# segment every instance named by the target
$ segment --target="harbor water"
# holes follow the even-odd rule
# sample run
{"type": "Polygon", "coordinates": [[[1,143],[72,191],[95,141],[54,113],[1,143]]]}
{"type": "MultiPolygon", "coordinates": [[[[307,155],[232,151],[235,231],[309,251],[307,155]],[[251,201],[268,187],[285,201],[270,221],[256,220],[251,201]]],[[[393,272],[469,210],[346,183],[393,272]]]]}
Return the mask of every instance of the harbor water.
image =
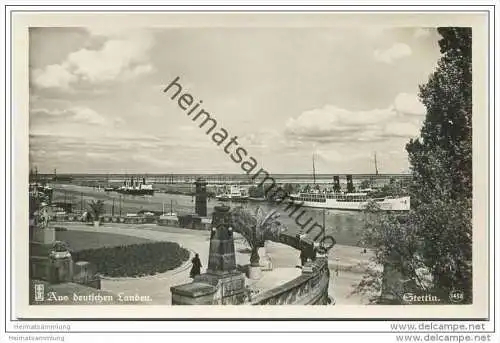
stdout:
{"type": "MultiPolygon", "coordinates": [[[[143,196],[124,195],[116,192],[106,192],[89,187],[66,184],[54,185],[53,202],[72,204],[73,210],[77,212],[87,210],[89,202],[93,200],[103,200],[105,204],[105,214],[110,215],[125,215],[129,213],[136,213],[141,210],[167,213],[171,211],[180,215],[194,213],[194,196],[162,193],[157,192],[153,195],[143,196]]],[[[311,222],[306,228],[311,226],[315,221],[319,224],[323,224],[323,216],[326,226],[325,234],[333,236],[338,244],[356,246],[361,238],[363,216],[362,212],[333,210],[325,210],[314,208],[303,208],[291,217],[285,210],[286,205],[266,202],[255,202],[250,201],[242,203],[223,202],[231,207],[242,206],[253,211],[259,206],[266,212],[275,209],[280,213],[280,220],[290,232],[299,232],[300,228],[295,219],[302,210],[306,211],[300,218],[300,223],[304,225],[311,217],[311,222]]],[[[208,212],[210,216],[214,206],[222,202],[213,199],[208,199],[208,212]]]]}

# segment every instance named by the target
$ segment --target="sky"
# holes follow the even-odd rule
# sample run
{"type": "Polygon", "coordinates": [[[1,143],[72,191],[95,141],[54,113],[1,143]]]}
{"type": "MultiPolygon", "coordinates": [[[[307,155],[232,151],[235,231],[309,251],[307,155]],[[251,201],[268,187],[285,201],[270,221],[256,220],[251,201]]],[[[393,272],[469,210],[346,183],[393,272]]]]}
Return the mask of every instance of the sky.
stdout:
{"type": "Polygon", "coordinates": [[[424,84],[436,67],[439,58],[438,35],[434,28],[383,28],[377,27],[319,28],[130,28],[110,26],[75,28],[62,27],[30,28],[30,165],[40,172],[77,173],[242,173],[240,167],[209,138],[163,90],[176,76],[185,91],[217,120],[219,126],[225,128],[269,173],[311,173],[314,153],[316,173],[374,173],[373,157],[376,152],[379,173],[408,173],[409,165],[405,145],[411,138],[418,137],[426,110],[417,97],[419,85],[424,84]]]}

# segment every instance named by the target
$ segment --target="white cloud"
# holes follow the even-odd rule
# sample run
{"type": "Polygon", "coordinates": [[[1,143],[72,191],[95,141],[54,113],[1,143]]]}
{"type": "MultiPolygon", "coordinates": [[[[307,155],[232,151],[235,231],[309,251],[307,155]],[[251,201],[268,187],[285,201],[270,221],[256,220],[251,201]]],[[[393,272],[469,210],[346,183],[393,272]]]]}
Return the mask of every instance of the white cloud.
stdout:
{"type": "Polygon", "coordinates": [[[378,50],[380,49],[375,50],[373,55],[375,60],[385,63],[389,64],[398,59],[412,55],[412,50],[407,44],[401,43],[395,43],[389,48],[385,50],[378,50]]]}
{"type": "Polygon", "coordinates": [[[253,148],[262,148],[267,150],[273,148],[277,146],[282,146],[287,142],[284,142],[284,137],[278,132],[272,129],[263,128],[257,131],[248,133],[242,135],[239,139],[243,145],[253,148]]]}
{"type": "Polygon", "coordinates": [[[97,85],[106,82],[124,81],[140,75],[149,73],[153,71],[153,67],[149,62],[149,52],[153,45],[153,39],[150,34],[143,32],[130,34],[125,37],[117,37],[107,40],[99,49],[91,50],[84,48],[69,54],[61,64],[50,65],[33,71],[33,83],[40,88],[54,88],[68,91],[73,86],[77,86],[81,84],[97,85]]]}
{"type": "Polygon", "coordinates": [[[58,88],[67,89],[73,83],[77,81],[77,76],[71,73],[64,65],[49,65],[42,69],[37,69],[33,71],[33,83],[42,88],[58,88]]]}
{"type": "Polygon", "coordinates": [[[311,140],[320,142],[376,139],[375,134],[371,132],[382,123],[387,121],[397,116],[397,113],[391,108],[381,110],[377,109],[370,111],[351,111],[330,105],[327,105],[322,108],[304,112],[298,118],[289,120],[286,125],[286,131],[289,136],[299,137],[306,140],[311,140]]]}
{"type": "Polygon", "coordinates": [[[413,36],[416,39],[426,37],[430,35],[430,29],[428,28],[419,28],[415,29],[413,36]]]}
{"type": "Polygon", "coordinates": [[[330,149],[319,149],[315,148],[314,151],[315,161],[336,162],[342,161],[345,157],[344,153],[340,150],[330,149]]]}
{"type": "Polygon", "coordinates": [[[109,122],[106,118],[90,108],[84,107],[75,106],[64,110],[56,109],[51,110],[42,108],[34,109],[30,111],[31,119],[35,120],[39,119],[44,120],[56,119],[58,122],[66,124],[70,123],[74,123],[96,125],[103,125],[109,122]]]}
{"type": "Polygon", "coordinates": [[[385,126],[384,131],[384,135],[392,137],[403,137],[401,138],[411,137],[413,138],[419,135],[420,126],[416,123],[412,122],[390,122],[385,126]]]}
{"type": "Polygon", "coordinates": [[[399,93],[393,103],[386,108],[366,111],[353,111],[326,104],[323,108],[306,111],[297,117],[289,119],[285,128],[285,134],[290,140],[322,143],[343,142],[372,142],[386,140],[392,137],[413,137],[418,135],[424,109],[422,104],[418,102],[416,95],[405,93],[399,93]]]}
{"type": "Polygon", "coordinates": [[[85,123],[99,125],[105,124],[106,122],[105,118],[93,110],[85,107],[75,107],[69,110],[74,113],[73,118],[74,120],[85,123]]]}

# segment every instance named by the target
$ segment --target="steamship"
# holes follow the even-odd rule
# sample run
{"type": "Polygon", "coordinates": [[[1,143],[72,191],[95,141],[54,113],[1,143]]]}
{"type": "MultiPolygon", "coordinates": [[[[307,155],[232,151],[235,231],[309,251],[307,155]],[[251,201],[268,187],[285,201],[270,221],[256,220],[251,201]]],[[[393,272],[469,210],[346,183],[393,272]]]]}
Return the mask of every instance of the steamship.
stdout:
{"type": "Polygon", "coordinates": [[[226,201],[243,202],[249,200],[249,197],[245,189],[241,188],[237,186],[231,186],[230,190],[231,191],[220,194],[215,197],[217,201],[226,201]]]}
{"type": "MultiPolygon", "coordinates": [[[[375,202],[382,211],[410,211],[410,196],[389,196],[378,198],[371,197],[369,192],[353,192],[354,188],[352,180],[352,175],[347,175],[347,192],[341,191],[339,176],[334,176],[334,190],[327,190],[323,191],[315,190],[307,192],[301,192],[289,195],[289,201],[302,203],[302,206],[309,207],[326,209],[347,210],[360,211],[365,209],[370,202],[375,202]]],[[[315,182],[314,154],[313,156],[313,177],[315,182]]],[[[375,171],[378,176],[378,170],[376,162],[376,154],[375,156],[375,171]]]]}
{"type": "Polygon", "coordinates": [[[375,198],[371,198],[368,193],[326,192],[308,192],[306,193],[291,194],[289,197],[291,201],[302,203],[302,206],[307,207],[342,210],[350,210],[359,211],[364,210],[371,201],[375,202],[381,210],[388,211],[408,211],[410,208],[410,196],[375,198]]]}
{"type": "Polygon", "coordinates": [[[116,192],[124,194],[133,195],[152,195],[154,194],[154,190],[152,185],[150,184],[146,184],[145,178],[142,178],[142,183],[139,182],[139,180],[134,180],[133,176],[130,180],[125,180],[123,186],[120,187],[116,189],[116,192]]]}

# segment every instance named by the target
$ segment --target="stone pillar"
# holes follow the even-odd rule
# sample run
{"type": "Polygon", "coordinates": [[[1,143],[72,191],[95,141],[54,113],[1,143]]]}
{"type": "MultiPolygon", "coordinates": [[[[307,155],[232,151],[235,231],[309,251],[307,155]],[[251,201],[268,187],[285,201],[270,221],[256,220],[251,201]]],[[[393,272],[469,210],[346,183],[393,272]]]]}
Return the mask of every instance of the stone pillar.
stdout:
{"type": "Polygon", "coordinates": [[[202,178],[198,178],[195,183],[196,187],[195,194],[196,194],[195,199],[195,213],[202,217],[206,217],[207,215],[207,184],[206,180],[202,178]]]}
{"type": "Polygon", "coordinates": [[[51,251],[49,258],[49,281],[53,284],[69,282],[73,282],[73,263],[71,255],[68,251],[61,252],[55,251],[51,251]]]}
{"type": "Polygon", "coordinates": [[[222,205],[214,208],[210,241],[208,266],[206,273],[196,276],[192,283],[171,287],[172,299],[172,305],[190,305],[213,304],[230,304],[234,305],[243,303],[245,300],[245,275],[237,270],[236,263],[233,233],[231,226],[229,207],[222,205]]]}
{"type": "Polygon", "coordinates": [[[34,226],[33,229],[33,240],[36,242],[44,244],[51,244],[55,242],[55,229],[51,227],[39,228],[41,227],[34,226]]]}
{"type": "Polygon", "coordinates": [[[404,278],[403,274],[400,269],[400,256],[396,253],[392,253],[389,257],[388,262],[383,266],[382,289],[381,288],[380,304],[401,304],[401,300],[403,295],[405,291],[404,286],[404,278]]]}
{"type": "Polygon", "coordinates": [[[209,259],[207,273],[216,274],[230,272],[236,270],[236,263],[234,243],[232,228],[230,226],[230,219],[229,206],[215,206],[212,222],[212,229],[210,241],[209,259]]]}

